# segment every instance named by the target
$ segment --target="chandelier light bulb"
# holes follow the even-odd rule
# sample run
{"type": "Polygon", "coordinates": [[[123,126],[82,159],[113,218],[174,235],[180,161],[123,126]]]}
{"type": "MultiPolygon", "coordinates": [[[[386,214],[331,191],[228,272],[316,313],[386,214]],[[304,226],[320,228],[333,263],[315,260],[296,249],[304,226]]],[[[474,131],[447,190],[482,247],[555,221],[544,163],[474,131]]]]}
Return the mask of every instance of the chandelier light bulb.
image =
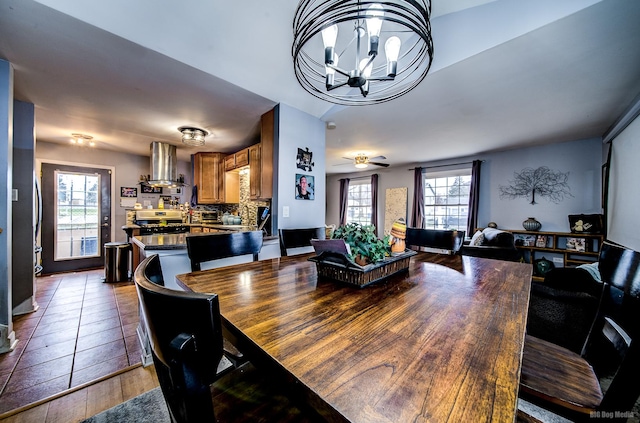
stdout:
{"type": "Polygon", "coordinates": [[[325,64],[334,64],[334,58],[336,55],[334,54],[335,46],[337,38],[338,30],[338,25],[334,24],[322,30],[322,38],[325,49],[325,64]]]}
{"type": "Polygon", "coordinates": [[[322,30],[322,35],[323,43],[325,48],[329,47],[334,48],[337,40],[338,28],[337,24],[334,24],[322,30]]]}
{"type": "Polygon", "coordinates": [[[369,58],[365,58],[360,61],[359,68],[361,70],[362,74],[363,77],[368,78],[371,76],[373,65],[373,61],[369,61],[371,60],[369,58]]]}
{"type": "Polygon", "coordinates": [[[384,13],[382,5],[377,3],[369,7],[367,11],[367,15],[370,16],[366,21],[367,30],[369,37],[369,48],[368,55],[377,55],[379,42],[379,36],[381,31],[382,23],[382,17],[384,17],[384,13]]]}
{"type": "MultiPolygon", "coordinates": [[[[334,84],[335,80],[335,69],[329,65],[325,65],[325,75],[326,81],[325,81],[327,89],[331,88],[334,84]]],[[[338,55],[334,53],[333,57],[333,61],[332,65],[334,66],[338,66],[338,62],[339,60],[338,55]]]]}
{"type": "Polygon", "coordinates": [[[400,38],[396,36],[392,36],[386,41],[385,46],[385,53],[388,61],[396,61],[398,60],[401,44],[400,38]]]}
{"type": "Polygon", "coordinates": [[[392,78],[396,76],[397,72],[397,62],[399,55],[401,44],[400,38],[393,36],[386,41],[385,46],[385,53],[387,57],[387,76],[392,78]]]}

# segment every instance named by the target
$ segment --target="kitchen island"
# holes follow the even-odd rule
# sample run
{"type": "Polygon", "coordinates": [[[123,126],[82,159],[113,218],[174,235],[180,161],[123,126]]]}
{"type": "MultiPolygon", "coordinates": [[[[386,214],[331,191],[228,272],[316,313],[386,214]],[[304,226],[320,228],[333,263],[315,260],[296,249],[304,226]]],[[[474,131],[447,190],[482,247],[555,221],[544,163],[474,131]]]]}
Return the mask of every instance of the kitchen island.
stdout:
{"type": "MultiPolygon", "coordinates": [[[[138,235],[131,238],[133,250],[133,266],[134,270],[143,259],[152,254],[159,254],[165,286],[172,289],[182,289],[175,281],[175,275],[192,271],[187,251],[186,236],[201,236],[216,235],[211,233],[199,233],[183,234],[168,234],[138,235]]],[[[278,236],[268,236],[264,238],[262,250],[259,255],[259,260],[275,258],[280,256],[278,236]]],[[[201,264],[203,270],[251,262],[254,258],[250,255],[220,259],[201,264]]]]}

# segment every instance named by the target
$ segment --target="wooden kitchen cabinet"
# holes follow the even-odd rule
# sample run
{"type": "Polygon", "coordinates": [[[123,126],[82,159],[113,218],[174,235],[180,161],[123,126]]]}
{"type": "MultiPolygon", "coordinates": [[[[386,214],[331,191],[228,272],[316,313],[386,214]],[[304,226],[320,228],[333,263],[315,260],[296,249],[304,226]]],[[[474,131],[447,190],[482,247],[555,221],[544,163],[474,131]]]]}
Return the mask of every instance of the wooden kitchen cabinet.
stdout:
{"type": "Polygon", "coordinates": [[[275,111],[272,110],[261,116],[261,142],[248,148],[249,155],[250,175],[250,198],[253,200],[262,200],[271,199],[273,195],[273,156],[275,133],[275,111]]]}
{"type": "Polygon", "coordinates": [[[245,147],[245,149],[229,155],[225,157],[224,163],[225,167],[225,171],[230,171],[236,169],[240,167],[247,166],[249,163],[249,149],[245,147]]]}
{"type": "Polygon", "coordinates": [[[197,187],[197,196],[198,204],[219,204],[225,202],[225,195],[224,184],[225,180],[224,169],[224,154],[220,153],[197,153],[193,155],[193,179],[194,183],[197,187]]]}

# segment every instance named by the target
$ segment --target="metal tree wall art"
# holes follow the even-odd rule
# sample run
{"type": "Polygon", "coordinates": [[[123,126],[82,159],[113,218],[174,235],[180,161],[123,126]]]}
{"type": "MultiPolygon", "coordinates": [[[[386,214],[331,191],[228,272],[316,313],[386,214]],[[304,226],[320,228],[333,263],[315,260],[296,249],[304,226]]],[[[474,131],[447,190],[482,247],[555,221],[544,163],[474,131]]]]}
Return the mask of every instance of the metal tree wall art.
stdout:
{"type": "Polygon", "coordinates": [[[570,192],[568,181],[569,172],[564,173],[559,171],[554,171],[544,166],[536,169],[526,168],[519,172],[514,172],[514,180],[509,182],[509,186],[499,186],[500,198],[505,198],[514,199],[520,197],[531,198],[530,204],[536,204],[536,195],[547,198],[554,203],[558,203],[568,196],[574,197],[570,192]]]}

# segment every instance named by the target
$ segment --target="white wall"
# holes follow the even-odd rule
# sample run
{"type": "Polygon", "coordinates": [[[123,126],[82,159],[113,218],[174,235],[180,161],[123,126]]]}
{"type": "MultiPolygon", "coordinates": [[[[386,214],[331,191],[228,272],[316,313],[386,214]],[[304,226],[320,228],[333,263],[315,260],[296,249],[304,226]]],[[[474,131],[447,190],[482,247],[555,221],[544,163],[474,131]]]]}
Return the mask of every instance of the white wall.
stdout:
{"type": "Polygon", "coordinates": [[[625,129],[612,140],[612,151],[610,175],[610,187],[607,208],[608,239],[629,248],[640,251],[640,232],[636,229],[640,204],[640,117],[636,117],[625,129]]]}
{"type": "Polygon", "coordinates": [[[493,221],[503,228],[522,229],[522,222],[529,217],[534,217],[542,223],[541,231],[554,231],[569,232],[568,214],[584,214],[602,213],[601,190],[602,145],[600,139],[590,139],[508,151],[485,156],[481,174],[481,190],[478,226],[485,226],[488,222],[493,221]],[[557,204],[543,197],[536,196],[536,204],[530,204],[529,198],[506,199],[499,196],[499,186],[508,184],[514,177],[514,172],[519,172],[528,167],[535,169],[543,165],[554,171],[569,173],[568,183],[571,195],[557,204]]]}
{"type": "MultiPolygon", "coordinates": [[[[36,158],[39,163],[50,161],[56,163],[98,167],[102,168],[114,167],[114,172],[112,182],[112,241],[126,241],[126,234],[120,227],[126,223],[126,208],[120,206],[120,187],[138,187],[138,199],[141,195],[139,181],[140,175],[146,175],[150,173],[150,157],[84,147],[80,148],[69,145],[36,141],[36,158]]],[[[192,170],[190,162],[178,162],[178,173],[184,174],[187,183],[191,185],[192,170]]],[[[190,186],[184,188],[181,202],[188,201],[191,193],[190,186]]]]}
{"type": "Polygon", "coordinates": [[[306,113],[285,104],[279,104],[279,113],[275,113],[278,119],[279,133],[277,148],[277,192],[275,196],[277,200],[277,224],[279,229],[290,228],[318,227],[325,225],[326,196],[325,173],[325,127],[324,122],[306,113]],[[314,200],[301,200],[295,199],[295,190],[296,174],[304,174],[314,176],[315,185],[314,190],[315,196],[314,200]],[[297,168],[296,163],[298,148],[312,152],[314,165],[311,171],[302,170],[297,168]],[[283,207],[289,207],[289,217],[283,217],[283,207]]]}
{"type": "Polygon", "coordinates": [[[408,187],[408,199],[407,212],[411,214],[413,193],[413,171],[408,170],[418,165],[426,167],[462,162],[470,162],[476,159],[483,160],[481,172],[481,197],[479,207],[479,226],[484,226],[492,220],[504,229],[522,229],[522,222],[529,217],[534,217],[542,223],[541,231],[569,231],[568,214],[601,213],[601,187],[602,145],[600,139],[589,139],[485,154],[474,157],[464,157],[452,160],[427,163],[421,163],[384,169],[380,168],[357,173],[329,175],[327,179],[328,194],[327,201],[327,223],[339,224],[339,179],[346,177],[368,177],[373,173],[379,173],[380,202],[378,207],[379,227],[384,225],[384,201],[386,188],[408,187]],[[568,182],[572,196],[556,204],[538,196],[535,205],[529,204],[529,200],[522,198],[512,200],[499,197],[499,186],[508,184],[513,178],[513,174],[527,167],[535,168],[546,166],[555,171],[569,172],[568,182]]]}

